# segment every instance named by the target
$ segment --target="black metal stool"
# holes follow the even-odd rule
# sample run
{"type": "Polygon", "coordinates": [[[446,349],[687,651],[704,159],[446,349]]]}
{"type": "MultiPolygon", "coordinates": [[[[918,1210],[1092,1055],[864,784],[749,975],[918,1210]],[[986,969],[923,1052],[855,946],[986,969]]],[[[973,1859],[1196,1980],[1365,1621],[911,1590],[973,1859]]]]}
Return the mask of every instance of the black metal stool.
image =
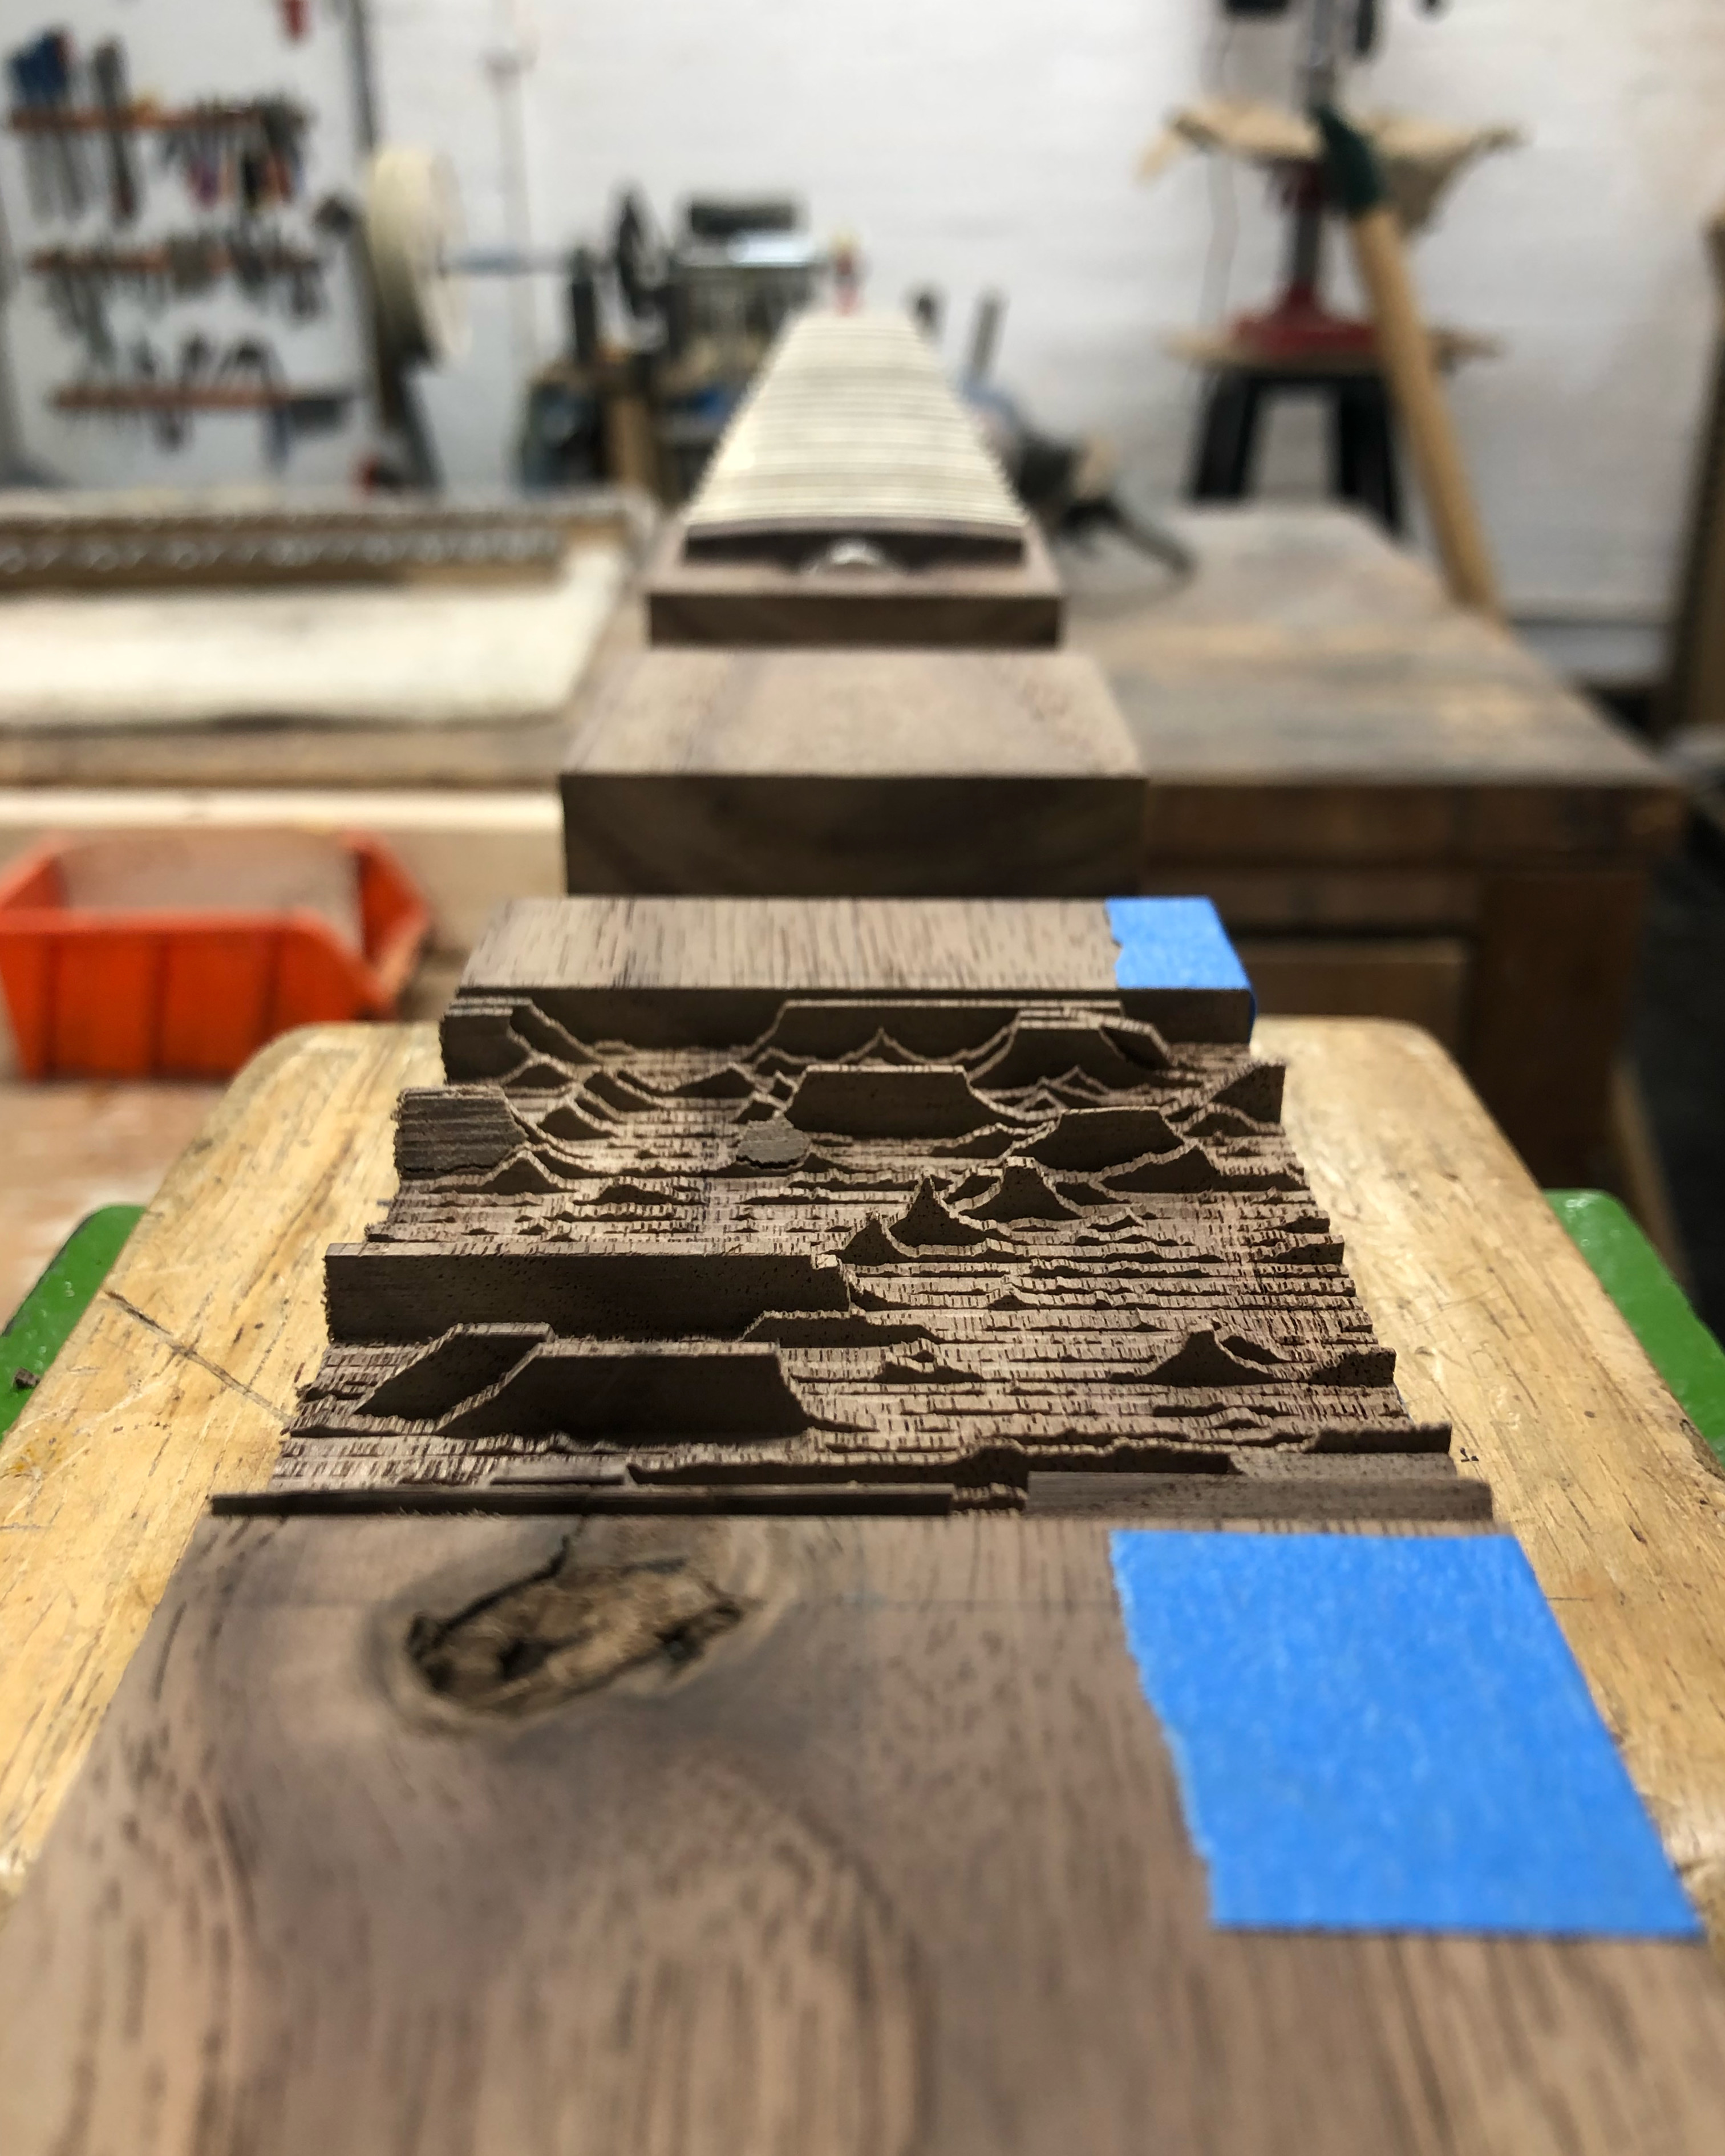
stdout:
{"type": "Polygon", "coordinates": [[[1402,499],[1392,414],[1384,379],[1373,367],[1291,367],[1273,365],[1217,367],[1209,370],[1203,420],[1188,492],[1194,501],[1239,501],[1250,492],[1262,406],[1272,396],[1319,395],[1330,403],[1331,492],[1371,512],[1393,533],[1403,530],[1402,499]]]}

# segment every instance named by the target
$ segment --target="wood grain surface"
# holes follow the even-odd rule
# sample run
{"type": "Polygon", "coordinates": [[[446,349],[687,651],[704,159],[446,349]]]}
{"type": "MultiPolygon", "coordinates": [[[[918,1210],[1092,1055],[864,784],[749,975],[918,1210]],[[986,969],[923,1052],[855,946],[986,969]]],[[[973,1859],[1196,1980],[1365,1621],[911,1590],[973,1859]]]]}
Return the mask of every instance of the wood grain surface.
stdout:
{"type": "MultiPolygon", "coordinates": [[[[1446,1037],[1537,1175],[1550,1183],[1597,1181],[1610,1165],[1609,1068],[1620,1045],[1647,865],[1677,844],[1685,811],[1680,793],[1656,760],[1501,627],[1452,605],[1431,572],[1359,517],[1342,511],[1265,508],[1183,511],[1168,521],[1197,560],[1189,578],[1070,557],[1070,641],[1103,665],[1144,763],[1147,783],[1142,889],[1207,891],[1235,934],[1464,933],[1475,944],[1446,1037]],[[1535,882],[1564,878],[1572,903],[1541,907],[1535,882]]],[[[1431,1018],[1433,1005],[1410,1003],[1407,969],[1384,968],[1373,983],[1355,963],[1347,985],[1332,967],[1281,968],[1276,1004],[1302,1014],[1431,1018]]]]}
{"type": "Polygon", "coordinates": [[[592,684],[561,775],[569,891],[845,895],[1106,896],[1136,888],[1142,814],[1142,780],[1137,754],[1095,663],[1065,652],[651,651],[624,660],[592,684]]]}
{"type": "Polygon", "coordinates": [[[0,1896],[20,1880],[213,1487],[267,1478],[300,1381],[314,1368],[323,1343],[321,1261],[330,1240],[361,1229],[394,1187],[390,1116],[401,1086],[435,1081],[438,1067],[433,1029],[350,1027],[290,1034],[263,1052],[236,1081],[167,1179],[105,1284],[0,1450],[0,1896]]]}
{"type": "Polygon", "coordinates": [[[155,2148],[172,2155],[642,2156],[886,2156],[1224,2150],[1232,2155],[1712,2156],[1725,2137],[1725,1987],[1702,1948],[1671,1944],[1222,1933],[1212,1929],[1166,1752],[1127,1649],[1101,1527],[1079,1522],[209,1522],[200,1530],[0,1947],[0,2139],[11,2156],[155,2148]]]}

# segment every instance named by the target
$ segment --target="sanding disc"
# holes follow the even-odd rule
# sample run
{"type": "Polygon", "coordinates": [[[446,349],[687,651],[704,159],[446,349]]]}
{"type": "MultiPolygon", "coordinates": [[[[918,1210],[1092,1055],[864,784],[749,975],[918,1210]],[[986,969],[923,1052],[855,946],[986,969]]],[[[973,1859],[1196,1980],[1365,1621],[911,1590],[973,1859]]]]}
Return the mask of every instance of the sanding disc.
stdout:
{"type": "Polygon", "coordinates": [[[378,341],[399,362],[439,364],[461,355],[467,340],[466,305],[460,281],[445,267],[465,237],[454,174],[446,159],[431,151],[393,145],[375,151],[367,171],[363,234],[373,283],[378,341]]]}

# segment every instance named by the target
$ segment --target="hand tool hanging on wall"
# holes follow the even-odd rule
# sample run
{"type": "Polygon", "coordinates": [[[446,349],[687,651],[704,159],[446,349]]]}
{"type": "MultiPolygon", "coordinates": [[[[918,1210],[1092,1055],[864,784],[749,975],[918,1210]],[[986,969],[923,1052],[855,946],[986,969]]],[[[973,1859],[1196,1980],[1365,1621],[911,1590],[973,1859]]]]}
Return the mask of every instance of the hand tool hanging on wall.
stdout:
{"type": "Polygon", "coordinates": [[[123,296],[155,312],[175,300],[207,295],[228,276],[244,299],[260,308],[275,302],[293,321],[311,320],[325,310],[325,263],[275,227],[239,219],[226,230],[188,231],[167,234],[152,245],[39,249],[30,257],[29,269],[45,279],[47,302],[64,331],[82,343],[93,362],[110,359],[114,345],[106,311],[112,299],[123,296]]]}
{"type": "Polygon", "coordinates": [[[302,137],[308,116],[285,98],[272,98],[241,107],[206,103],[191,108],[180,124],[164,131],[161,157],[164,167],[178,171],[194,203],[204,209],[235,203],[246,215],[255,215],[297,198],[303,179],[302,137]]]}
{"type": "Polygon", "coordinates": [[[74,105],[77,67],[71,40],[64,32],[50,31],[8,56],[8,70],[14,102],[25,119],[49,123],[27,132],[27,176],[33,211],[42,218],[63,214],[74,219],[81,214],[90,193],[81,143],[73,131],[54,122],[57,116],[69,115],[74,105]]]}
{"type": "MultiPolygon", "coordinates": [[[[27,192],[32,217],[39,221],[54,215],[57,206],[51,161],[52,147],[46,136],[28,130],[21,135],[27,192]]],[[[41,104],[35,70],[36,47],[22,48],[8,55],[7,69],[10,98],[17,116],[28,120],[41,104]]]]}
{"type": "Polygon", "coordinates": [[[90,70],[95,100],[109,122],[104,131],[109,176],[110,213],[113,223],[125,226],[137,216],[140,198],[131,142],[126,122],[129,98],[124,49],[118,39],[109,39],[91,55],[90,70]]]}
{"type": "Polygon", "coordinates": [[[1324,137],[1331,184],[1349,226],[1356,266],[1372,307],[1379,360],[1407,434],[1450,593],[1459,603],[1496,616],[1502,613],[1496,578],[1452,422],[1409,271],[1401,231],[1369,143],[1330,105],[1322,104],[1313,114],[1324,137]]]}
{"type": "Polygon", "coordinates": [[[263,418],[269,460],[278,466],[286,460],[295,438],[338,426],[355,393],[347,388],[295,391],[288,386],[275,348],[264,340],[242,337],[222,350],[196,331],[183,338],[173,364],[146,337],[139,337],[127,348],[123,364],[116,358],[85,379],[57,391],[54,401],[59,410],[77,413],[99,412],[123,424],[146,423],[164,449],[178,449],[188,438],[194,415],[203,410],[256,410],[263,418]]]}

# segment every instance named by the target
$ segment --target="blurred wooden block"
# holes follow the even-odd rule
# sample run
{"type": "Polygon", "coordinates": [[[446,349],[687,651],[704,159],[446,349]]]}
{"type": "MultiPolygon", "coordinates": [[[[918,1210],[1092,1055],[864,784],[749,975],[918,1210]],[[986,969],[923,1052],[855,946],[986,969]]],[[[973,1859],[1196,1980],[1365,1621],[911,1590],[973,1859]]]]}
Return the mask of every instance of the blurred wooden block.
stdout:
{"type": "Polygon", "coordinates": [[[1356,937],[1338,935],[1329,937],[1251,937],[1239,942],[1240,958],[1252,980],[1260,1013],[1267,1016],[1376,1017],[1416,1025],[1430,1033],[1454,1055],[1464,1050],[1471,960],[1470,945],[1460,937],[1356,937]]]}
{"type": "Polygon", "coordinates": [[[1100,672],[1090,660],[1064,653],[655,650],[624,660],[594,686],[561,774],[567,882],[570,892],[1046,896],[1117,894],[1136,888],[1144,788],[1137,756],[1100,672]]]}
{"type": "Polygon", "coordinates": [[[614,544],[639,551],[650,526],[649,505],[624,489],[598,488],[533,496],[361,494],[347,490],[253,488],[181,490],[173,489],[0,490],[0,593],[86,590],[542,581],[555,578],[571,545],[614,544]]]}
{"type": "Polygon", "coordinates": [[[644,581],[650,643],[656,645],[949,647],[1019,649],[1052,646],[1060,642],[1065,604],[1061,583],[1047,548],[1034,524],[1026,528],[1022,560],[1004,562],[935,559],[917,567],[797,567],[773,558],[706,559],[690,557],[681,517],[669,520],[648,565],[644,581]]]}

